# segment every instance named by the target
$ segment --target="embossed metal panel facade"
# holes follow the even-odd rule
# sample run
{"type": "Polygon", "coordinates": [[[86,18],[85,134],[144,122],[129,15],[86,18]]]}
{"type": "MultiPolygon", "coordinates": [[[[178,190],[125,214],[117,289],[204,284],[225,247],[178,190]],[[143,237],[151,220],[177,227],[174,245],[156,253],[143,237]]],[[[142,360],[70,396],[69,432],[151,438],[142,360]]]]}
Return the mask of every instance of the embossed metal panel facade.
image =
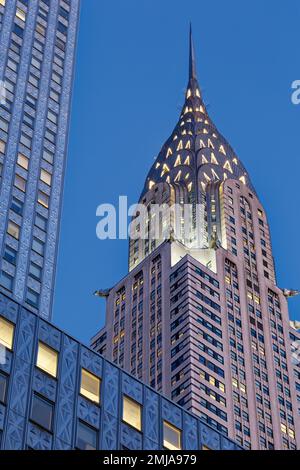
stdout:
{"type": "Polygon", "coordinates": [[[0,363],[0,372],[7,382],[7,394],[0,406],[0,421],[1,449],[32,449],[47,450],[51,449],[64,450],[76,448],[78,424],[82,423],[96,435],[96,448],[105,450],[126,449],[138,450],[142,449],[155,450],[163,448],[163,421],[173,425],[181,434],[182,449],[195,450],[204,448],[219,449],[241,449],[234,442],[214,430],[194,416],[102,357],[19,304],[7,296],[0,294],[0,320],[4,318],[14,325],[14,336],[12,350],[5,349],[5,360],[0,363]],[[36,366],[37,352],[40,341],[57,353],[58,361],[57,376],[53,377],[36,366]],[[100,380],[100,401],[98,405],[80,394],[81,368],[88,371],[100,380]],[[122,404],[124,395],[141,407],[142,423],[140,432],[122,419],[122,404]],[[36,396],[52,410],[51,430],[37,421],[32,414],[33,402],[36,396]]]}

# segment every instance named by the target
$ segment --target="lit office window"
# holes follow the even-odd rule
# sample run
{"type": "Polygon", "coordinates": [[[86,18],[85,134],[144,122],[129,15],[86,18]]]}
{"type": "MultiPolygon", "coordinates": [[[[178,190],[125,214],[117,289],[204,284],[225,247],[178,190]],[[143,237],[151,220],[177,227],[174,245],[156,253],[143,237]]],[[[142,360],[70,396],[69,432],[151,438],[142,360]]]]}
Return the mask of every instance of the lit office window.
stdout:
{"type": "Polygon", "coordinates": [[[78,449],[85,450],[96,450],[97,446],[97,431],[91,427],[79,421],[77,427],[77,442],[76,446],[78,449]]]}
{"type": "Polygon", "coordinates": [[[100,403],[100,379],[85,369],[82,368],[81,373],[81,381],[80,394],[84,396],[90,400],[96,403],[100,403]]]}
{"type": "Polygon", "coordinates": [[[17,160],[18,165],[22,167],[23,169],[28,170],[29,163],[29,159],[25,156],[19,152],[17,160]]]}
{"type": "Polygon", "coordinates": [[[9,221],[7,231],[7,233],[13,237],[18,240],[19,238],[20,227],[16,224],[13,222],[9,221]]]}
{"type": "Polygon", "coordinates": [[[52,431],[52,426],[54,410],[53,404],[39,396],[35,394],[33,396],[31,412],[31,417],[30,415],[31,420],[48,431],[52,431]]]}
{"type": "Polygon", "coordinates": [[[123,415],[122,417],[123,421],[140,431],[141,431],[142,423],[142,412],[141,405],[136,402],[125,395],[123,398],[123,415]]]}
{"type": "Polygon", "coordinates": [[[51,174],[43,169],[41,169],[40,176],[41,181],[50,186],[51,184],[51,180],[52,178],[51,174]]]}
{"type": "Polygon", "coordinates": [[[181,450],[181,431],[177,428],[169,423],[165,421],[163,423],[163,445],[166,449],[173,450],[181,450]]]}
{"type": "Polygon", "coordinates": [[[14,333],[14,326],[13,324],[2,317],[0,317],[0,344],[10,350],[12,350],[14,333]]]}
{"type": "Polygon", "coordinates": [[[49,206],[49,196],[44,193],[41,191],[39,191],[38,194],[38,202],[43,206],[46,208],[50,207],[49,206]]]}
{"type": "Polygon", "coordinates": [[[37,364],[36,362],[37,367],[54,377],[57,377],[58,354],[57,352],[48,346],[41,342],[39,342],[38,347],[37,364]]]}

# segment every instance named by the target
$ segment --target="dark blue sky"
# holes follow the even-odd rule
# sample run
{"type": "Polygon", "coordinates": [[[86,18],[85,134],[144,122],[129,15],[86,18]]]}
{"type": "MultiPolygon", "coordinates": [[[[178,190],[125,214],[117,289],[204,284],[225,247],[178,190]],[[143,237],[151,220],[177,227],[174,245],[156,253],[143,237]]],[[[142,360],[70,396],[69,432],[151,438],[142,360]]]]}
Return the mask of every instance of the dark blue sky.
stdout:
{"type": "MultiPolygon", "coordinates": [[[[291,82],[300,78],[299,33],[300,5],[298,0],[283,2],[271,0],[218,0],[210,1],[190,0],[186,2],[175,0],[82,0],[82,4],[67,172],[66,177],[61,237],[53,320],[61,327],[86,343],[104,322],[105,302],[92,296],[94,289],[112,286],[127,273],[128,241],[99,241],[96,237],[96,207],[103,202],[117,203],[119,195],[128,195],[130,202],[136,202],[151,164],[176,123],[184,97],[188,66],[188,29],[190,19],[193,23],[199,81],[211,116],[218,128],[229,141],[248,170],[269,218],[279,286],[300,289],[299,196],[299,176],[300,172],[299,143],[300,107],[291,103],[291,82]]],[[[300,297],[290,300],[291,317],[300,319],[300,297]]]]}

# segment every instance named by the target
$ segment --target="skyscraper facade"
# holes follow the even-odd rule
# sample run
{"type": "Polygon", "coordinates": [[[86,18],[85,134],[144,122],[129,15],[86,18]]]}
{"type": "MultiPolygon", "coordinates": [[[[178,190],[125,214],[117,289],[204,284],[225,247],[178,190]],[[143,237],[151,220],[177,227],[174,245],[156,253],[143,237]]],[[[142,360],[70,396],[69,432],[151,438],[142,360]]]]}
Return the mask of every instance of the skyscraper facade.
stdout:
{"type": "Polygon", "coordinates": [[[277,286],[267,216],[246,170],[232,148],[214,125],[204,104],[197,78],[192,35],[190,35],[189,77],[185,100],[179,120],[172,134],[162,148],[147,177],[139,202],[147,209],[143,217],[138,211],[132,220],[129,253],[129,274],[111,289],[99,294],[107,296],[106,324],[92,340],[92,347],[123,368],[158,390],[246,448],[250,449],[295,449],[300,447],[300,432],[295,380],[296,376],[291,354],[289,316],[285,291],[277,286]],[[152,212],[152,207],[163,204],[168,207],[178,207],[173,211],[152,212]],[[139,236],[142,227],[147,236],[139,236]]]}
{"type": "Polygon", "coordinates": [[[0,78],[1,82],[0,129],[0,289],[45,318],[50,318],[54,283],[67,142],[69,122],[74,60],[79,12],[79,0],[0,0],[0,78]]]}

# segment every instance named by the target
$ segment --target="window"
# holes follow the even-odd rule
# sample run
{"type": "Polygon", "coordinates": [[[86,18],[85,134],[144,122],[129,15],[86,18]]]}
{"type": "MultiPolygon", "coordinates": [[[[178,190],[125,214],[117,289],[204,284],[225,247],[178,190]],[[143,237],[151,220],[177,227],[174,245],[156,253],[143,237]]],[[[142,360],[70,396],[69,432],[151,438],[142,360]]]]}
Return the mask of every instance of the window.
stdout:
{"type": "Polygon", "coordinates": [[[2,373],[0,373],[0,403],[5,404],[6,402],[6,397],[8,381],[8,377],[2,373]]]}
{"type": "Polygon", "coordinates": [[[13,324],[2,317],[0,317],[0,344],[6,348],[10,350],[12,350],[13,344],[14,330],[14,326],[13,324]]]}
{"type": "Polygon", "coordinates": [[[15,177],[14,186],[24,192],[25,192],[26,186],[26,180],[20,176],[19,175],[15,175],[15,177]]]}
{"type": "Polygon", "coordinates": [[[173,450],[181,450],[181,431],[177,428],[169,423],[165,421],[163,423],[163,445],[166,449],[173,450]]]}
{"type": "Polygon", "coordinates": [[[81,381],[80,394],[84,396],[90,400],[96,403],[100,403],[100,379],[85,369],[82,368],[81,373],[81,381]]]}
{"type": "Polygon", "coordinates": [[[41,181],[50,186],[51,185],[51,181],[52,177],[50,173],[49,173],[43,169],[41,169],[40,177],[41,181]]]}
{"type": "Polygon", "coordinates": [[[11,276],[7,273],[3,271],[2,271],[0,275],[0,284],[5,288],[10,291],[12,291],[13,287],[13,277],[11,276]]]}
{"type": "Polygon", "coordinates": [[[38,307],[39,299],[39,294],[31,289],[29,287],[27,291],[26,302],[34,307],[38,307]]]}
{"type": "Polygon", "coordinates": [[[45,192],[39,191],[38,194],[38,202],[43,206],[47,208],[49,207],[49,196],[44,193],[45,192]]]}
{"type": "Polygon", "coordinates": [[[96,450],[97,446],[97,431],[91,427],[79,421],[77,427],[77,443],[76,445],[78,449],[85,450],[96,450]]]}
{"type": "Polygon", "coordinates": [[[17,160],[18,165],[25,169],[26,170],[28,170],[29,163],[29,159],[25,156],[19,152],[17,160]]]}
{"type": "Polygon", "coordinates": [[[35,264],[36,263],[31,262],[30,264],[29,271],[29,275],[35,279],[38,280],[40,280],[42,275],[42,268],[35,264]]]}
{"type": "Polygon", "coordinates": [[[34,237],[32,244],[32,248],[34,251],[42,256],[43,256],[44,252],[44,243],[41,241],[35,238],[34,237]]]}
{"type": "Polygon", "coordinates": [[[16,213],[20,215],[22,215],[23,209],[23,202],[13,197],[12,199],[11,206],[11,210],[12,210],[16,213]]]}
{"type": "Polygon", "coordinates": [[[9,221],[8,226],[7,233],[18,240],[19,239],[19,235],[20,227],[18,225],[13,222],[9,221]]]}
{"type": "Polygon", "coordinates": [[[136,402],[130,398],[124,395],[123,400],[123,415],[122,417],[123,421],[140,431],[141,431],[142,425],[142,410],[141,405],[136,402]]]}
{"type": "Polygon", "coordinates": [[[53,158],[54,160],[53,154],[46,150],[44,150],[43,153],[43,159],[47,161],[48,163],[53,164],[53,158]]]}
{"type": "Polygon", "coordinates": [[[34,393],[32,401],[31,416],[31,420],[45,429],[51,432],[52,428],[53,415],[54,407],[50,402],[35,394],[34,393]]]}
{"type": "Polygon", "coordinates": [[[14,249],[9,246],[6,245],[5,248],[3,258],[4,259],[10,263],[15,265],[16,263],[16,259],[17,253],[14,249]]]}
{"type": "Polygon", "coordinates": [[[25,13],[22,9],[18,8],[17,7],[16,13],[16,17],[18,18],[24,22],[25,22],[26,18],[26,14],[25,13]]]}
{"type": "Polygon", "coordinates": [[[41,214],[36,214],[35,223],[35,225],[39,228],[44,231],[46,231],[47,225],[47,219],[40,215],[41,214]]]}
{"type": "Polygon", "coordinates": [[[41,342],[38,343],[38,347],[37,364],[36,362],[37,367],[54,377],[57,377],[58,354],[57,352],[45,344],[41,342]]]}

